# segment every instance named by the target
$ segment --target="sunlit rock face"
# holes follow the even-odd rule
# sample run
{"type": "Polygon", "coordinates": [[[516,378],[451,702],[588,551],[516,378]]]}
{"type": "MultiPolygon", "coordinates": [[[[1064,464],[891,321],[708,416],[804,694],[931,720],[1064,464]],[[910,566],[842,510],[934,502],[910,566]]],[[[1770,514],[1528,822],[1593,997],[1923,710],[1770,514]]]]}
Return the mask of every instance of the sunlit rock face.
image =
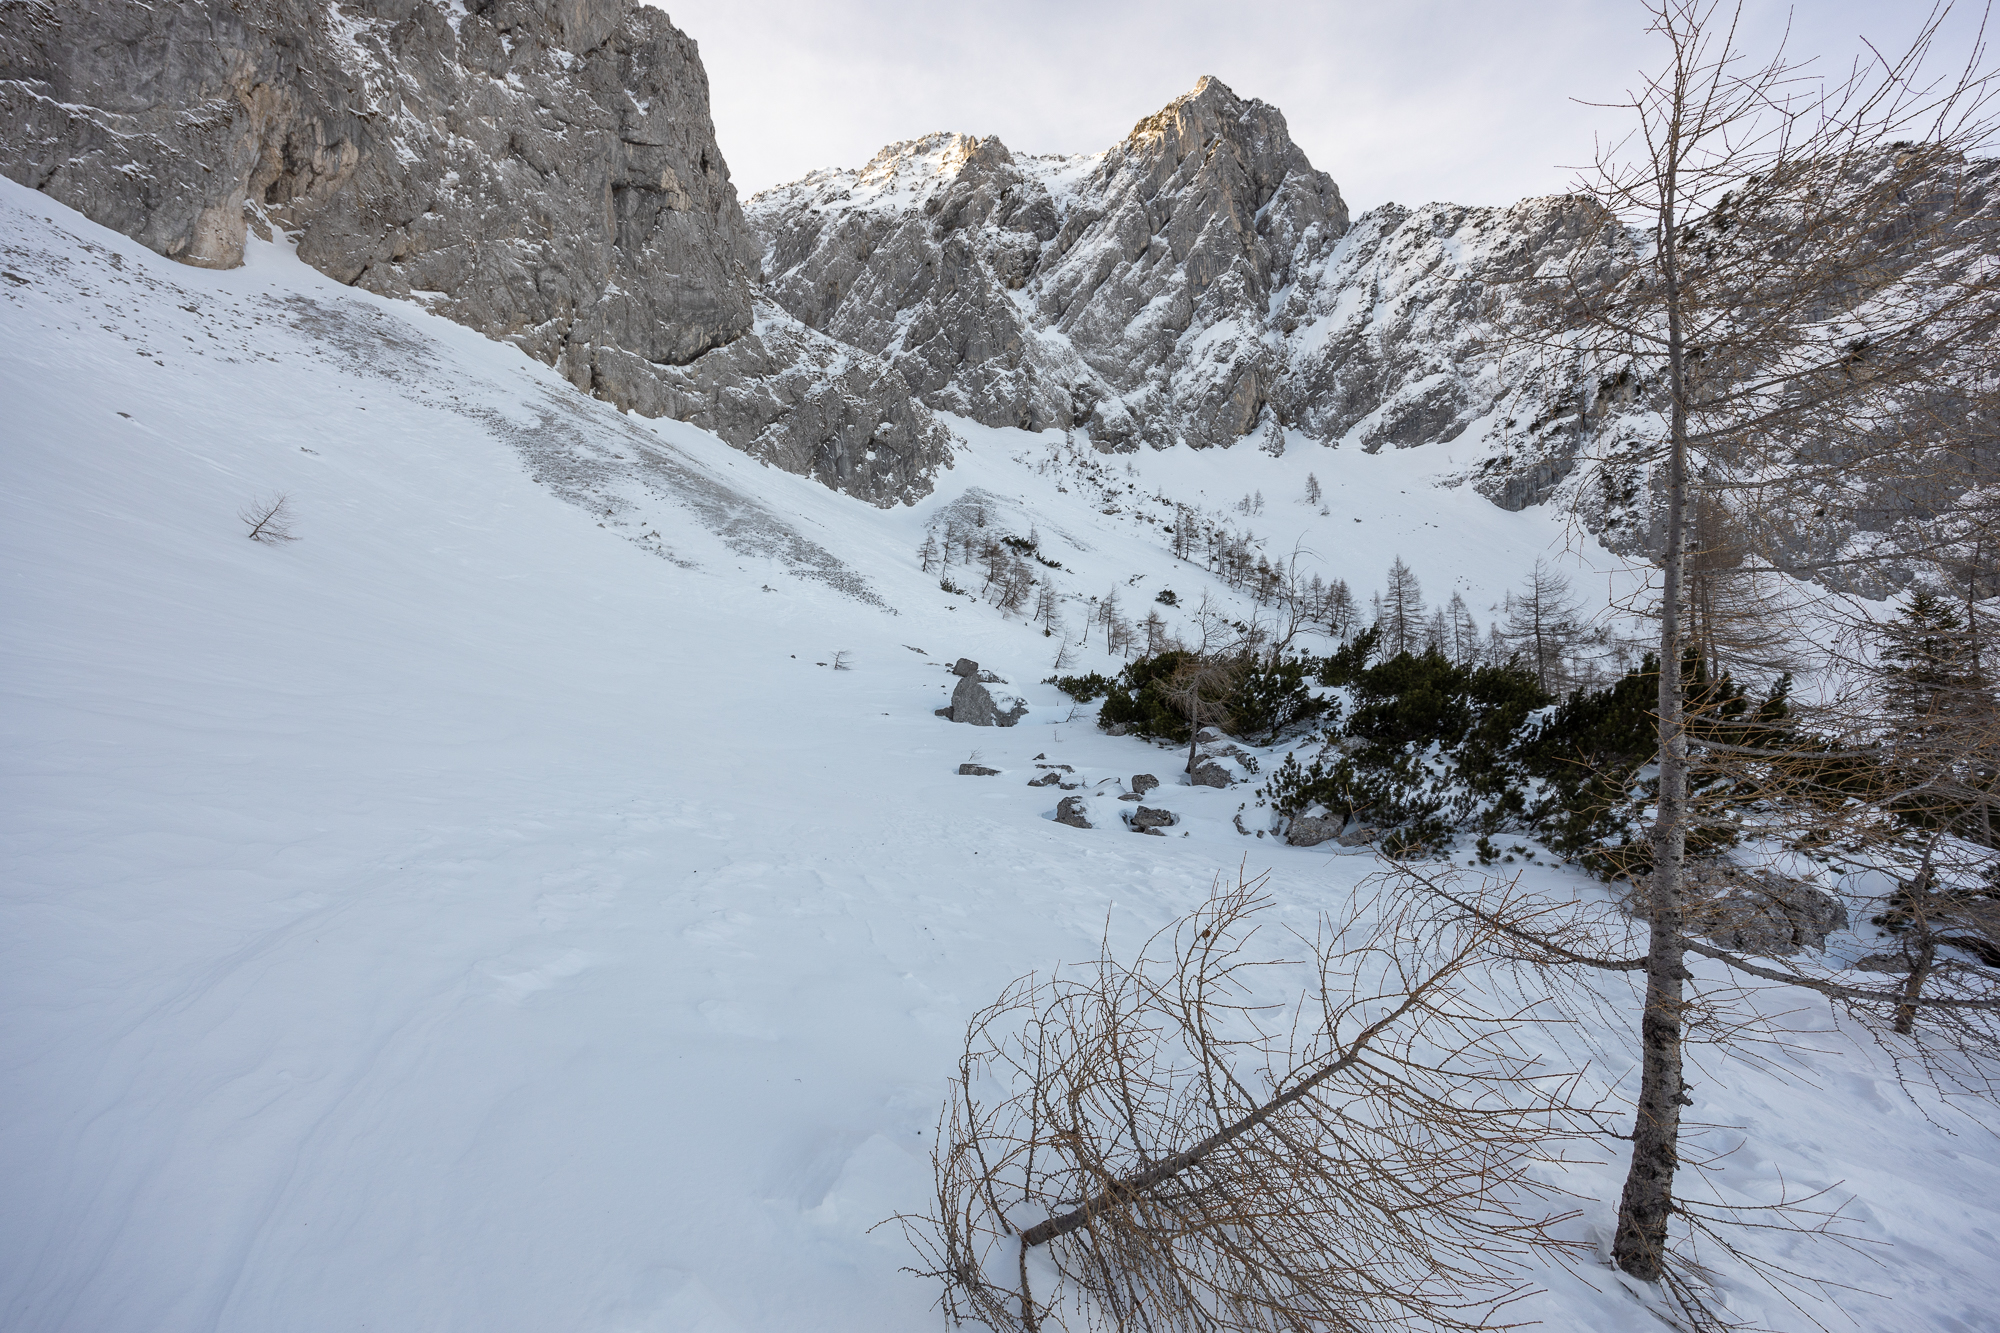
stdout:
{"type": "Polygon", "coordinates": [[[1137,125],[1121,144],[1103,153],[1076,157],[1020,157],[996,140],[941,133],[889,146],[860,171],[824,171],[755,197],[746,211],[764,243],[767,290],[784,309],[815,329],[889,359],[928,403],[995,425],[1085,427],[1101,447],[1226,444],[1254,428],[1267,407],[1281,358],[1263,336],[1271,300],[1304,259],[1321,253],[1346,231],[1349,217],[1335,185],[1291,142],[1281,113],[1205,77],[1193,91],[1137,125]]]}

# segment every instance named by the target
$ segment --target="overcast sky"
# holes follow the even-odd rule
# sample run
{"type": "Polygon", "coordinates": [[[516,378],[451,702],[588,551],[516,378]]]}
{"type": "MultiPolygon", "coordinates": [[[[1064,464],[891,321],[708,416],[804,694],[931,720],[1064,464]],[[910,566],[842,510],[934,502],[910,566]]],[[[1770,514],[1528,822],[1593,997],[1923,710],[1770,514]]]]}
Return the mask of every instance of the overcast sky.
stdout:
{"type": "MultiPolygon", "coordinates": [[[[825,166],[860,166],[885,144],[938,130],[997,135],[1014,151],[1071,153],[1103,150],[1206,73],[1280,108],[1313,164],[1332,175],[1355,213],[1383,202],[1497,204],[1565,188],[1572,165],[1589,159],[1593,131],[1617,126],[1616,113],[1577,105],[1570,99],[1615,99],[1657,55],[1636,0],[1259,0],[1255,3],[1022,0],[1005,5],[954,0],[698,0],[663,6],[698,43],[708,72],[720,145],[743,197],[825,166]]],[[[1885,45],[1908,39],[1928,0],[1811,0],[1794,14],[1791,51],[1843,69],[1865,35],[1885,45]]],[[[1750,0],[1746,47],[1767,53],[1787,21],[1785,5],[1750,0]]],[[[1978,13],[1952,26],[1961,59],[1978,13]]]]}

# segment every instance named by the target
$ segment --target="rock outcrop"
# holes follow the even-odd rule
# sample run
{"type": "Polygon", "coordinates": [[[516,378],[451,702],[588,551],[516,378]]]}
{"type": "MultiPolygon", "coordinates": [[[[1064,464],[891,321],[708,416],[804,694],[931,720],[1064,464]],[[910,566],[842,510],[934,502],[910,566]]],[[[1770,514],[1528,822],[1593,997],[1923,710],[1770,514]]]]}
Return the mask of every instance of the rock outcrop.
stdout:
{"type": "Polygon", "coordinates": [[[12,0],[0,4],[0,171],[171,257],[219,269],[241,263],[249,230],[285,229],[305,261],[339,281],[415,301],[555,366],[575,385],[626,408],[694,421],[766,461],[883,505],[927,493],[950,439],[891,367],[815,335],[775,310],[755,318],[759,247],[746,225],[710,120],[707,79],[694,44],[661,10],[629,0],[114,0],[86,5],[12,0]]]}

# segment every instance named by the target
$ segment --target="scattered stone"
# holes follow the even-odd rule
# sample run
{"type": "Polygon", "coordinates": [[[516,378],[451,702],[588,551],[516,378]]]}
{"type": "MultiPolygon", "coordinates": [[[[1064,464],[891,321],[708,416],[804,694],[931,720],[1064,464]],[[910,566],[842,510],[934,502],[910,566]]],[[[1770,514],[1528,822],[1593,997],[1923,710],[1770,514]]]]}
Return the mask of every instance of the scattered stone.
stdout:
{"type": "Polygon", "coordinates": [[[1088,829],[1093,827],[1087,816],[1087,807],[1083,798],[1074,796],[1065,797],[1059,802],[1055,816],[1055,822],[1077,828],[1088,829]]]}
{"type": "Polygon", "coordinates": [[[992,776],[999,775],[1000,770],[972,763],[962,763],[957,770],[959,775],[968,776],[992,776]]]}
{"type": "Polygon", "coordinates": [[[990,671],[981,670],[976,673],[978,678],[982,683],[991,684],[1008,684],[1007,680],[990,671]]]}
{"type": "MultiPolygon", "coordinates": [[[[1683,909],[1687,932],[1707,939],[1722,948],[1758,956],[1783,957],[1805,950],[1823,950],[1827,936],[1848,926],[1847,908],[1837,898],[1803,881],[1770,872],[1711,862],[1686,864],[1683,909]]],[[[1650,876],[1639,876],[1620,902],[1621,909],[1634,919],[1648,919],[1650,876]]]]}
{"type": "Polygon", "coordinates": [[[954,675],[964,678],[970,678],[979,676],[979,665],[974,661],[962,657],[955,662],[951,670],[954,675]]]}
{"type": "Polygon", "coordinates": [[[1133,793],[1141,796],[1150,791],[1160,786],[1160,781],[1156,776],[1149,774],[1138,774],[1133,777],[1131,785],[1133,793]]]}
{"type": "Polygon", "coordinates": [[[1338,817],[1300,816],[1292,819],[1286,831],[1285,840],[1289,845],[1304,847],[1314,846],[1339,837],[1346,822],[1338,817]]]}
{"type": "Polygon", "coordinates": [[[1026,784],[1032,787],[1046,787],[1060,784],[1061,774],[1053,772],[1048,772],[1037,778],[1031,780],[1026,784]]]}
{"type": "MultiPolygon", "coordinates": [[[[1058,763],[1038,763],[1036,767],[1040,768],[1059,771],[1063,773],[1073,773],[1074,769],[1070,765],[1058,763]]],[[[1042,756],[1038,756],[1038,761],[1042,756]]]]}
{"type": "Polygon", "coordinates": [[[1878,973],[1895,974],[1907,974],[1911,969],[1911,961],[1899,953],[1878,953],[1865,956],[1857,960],[1853,965],[1856,970],[1878,973]]]}
{"type": "Polygon", "coordinates": [[[1134,792],[1121,793],[1117,798],[1120,801],[1126,801],[1135,802],[1143,799],[1142,793],[1134,792]]]}
{"type": "Polygon", "coordinates": [[[1189,776],[1193,784],[1219,789],[1231,786],[1235,779],[1230,768],[1211,758],[1203,757],[1189,776]]]}
{"type": "Polygon", "coordinates": [[[1135,831],[1146,831],[1171,827],[1179,822],[1178,816],[1171,811],[1148,807],[1141,805],[1130,814],[1129,822],[1135,831]]]}

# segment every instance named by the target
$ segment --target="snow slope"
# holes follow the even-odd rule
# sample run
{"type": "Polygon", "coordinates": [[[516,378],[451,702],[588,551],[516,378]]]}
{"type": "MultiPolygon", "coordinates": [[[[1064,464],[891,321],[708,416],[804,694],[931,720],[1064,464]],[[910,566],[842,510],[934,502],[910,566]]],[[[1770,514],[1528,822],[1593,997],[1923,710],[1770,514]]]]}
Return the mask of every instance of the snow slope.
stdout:
{"type": "MultiPolygon", "coordinates": [[[[1267,868],[1288,920],[1340,903],[1373,862],[1239,836],[1228,822],[1244,794],[1175,786],[1172,756],[1099,733],[1045,685],[1053,644],[917,570],[924,529],[970,490],[1001,522],[1037,527],[1076,600],[1121,586],[1136,611],[1170,581],[1188,604],[1206,580],[1132,513],[1150,492],[1220,508],[1261,488],[1269,544],[1368,590],[1400,552],[1435,596],[1457,586],[1483,611],[1562,535],[1549,518],[1425,484],[1449,458],[1300,449],[1120,458],[1097,484],[1047,461],[1054,441],[969,425],[957,467],[924,505],[884,512],[754,462],[688,426],[623,417],[508,348],[412,307],[336,286],[269,245],[226,274],[180,268],[22,188],[0,181],[0,448],[0,701],[0,1070],[0,1325],[11,1330],[904,1330],[940,1324],[888,1215],[926,1206],[930,1134],[965,1019],[1014,975],[1132,943],[1199,900],[1216,874],[1267,868]],[[1155,771],[1184,838],[1055,826],[1054,792],[1024,786],[1042,753],[1096,787],[1155,771]],[[933,718],[961,653],[1006,676],[1034,709],[1017,729],[972,731],[933,718]],[[292,544],[245,542],[238,508],[282,492],[296,515],[292,544]],[[1310,470],[1328,490],[1326,516],[1295,502],[1310,470]],[[955,776],[975,755],[1001,777],[955,776]]],[[[1880,1269],[1814,1250],[1795,1261],[1882,1294],[1851,1299],[1862,1328],[1991,1329],[2000,1150],[1976,1121],[1904,1098],[1870,1048],[1834,1033],[1810,1075],[1727,1067],[1699,1077],[1700,1114],[1743,1144],[1727,1177],[1750,1198],[1777,1180],[1854,1191],[1865,1234],[1894,1245],[1880,1269]]],[[[1552,1273],[1527,1314],[1563,1331],[1648,1326],[1643,1304],[1601,1268],[1552,1273]]],[[[1574,1233],[1603,1240],[1619,1176],[1616,1145],[1566,1181],[1591,1201],[1574,1233]]],[[[1749,1293],[1744,1311],[1781,1324],[1788,1311],[1749,1293]]],[[[1545,886],[1598,892],[1558,870],[1536,869],[1545,886]]]]}

